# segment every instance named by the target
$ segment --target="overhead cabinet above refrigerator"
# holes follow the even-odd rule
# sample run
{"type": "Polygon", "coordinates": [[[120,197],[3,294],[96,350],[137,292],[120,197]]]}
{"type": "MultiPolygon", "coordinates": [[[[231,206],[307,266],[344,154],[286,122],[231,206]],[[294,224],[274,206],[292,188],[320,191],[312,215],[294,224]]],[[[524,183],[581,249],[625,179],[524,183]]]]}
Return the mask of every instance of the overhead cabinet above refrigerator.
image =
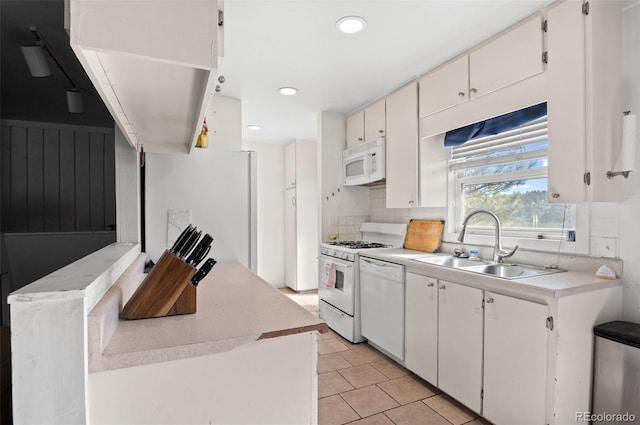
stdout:
{"type": "Polygon", "coordinates": [[[135,148],[143,145],[145,152],[174,153],[190,153],[201,130],[205,112],[215,91],[216,79],[223,52],[223,0],[150,1],[140,0],[111,1],[107,0],[65,0],[65,26],[70,34],[71,46],[103,101],[130,144],[135,148]]]}

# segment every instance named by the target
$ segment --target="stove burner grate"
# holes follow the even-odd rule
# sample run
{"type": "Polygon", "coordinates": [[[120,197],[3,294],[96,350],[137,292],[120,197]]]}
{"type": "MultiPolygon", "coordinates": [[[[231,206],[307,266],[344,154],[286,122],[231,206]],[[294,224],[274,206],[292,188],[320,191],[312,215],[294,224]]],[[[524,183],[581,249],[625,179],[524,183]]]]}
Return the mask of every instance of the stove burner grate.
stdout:
{"type": "Polygon", "coordinates": [[[380,243],[363,241],[331,241],[327,243],[330,245],[349,248],[352,249],[364,249],[379,248],[383,248],[390,247],[390,245],[380,243]]]}

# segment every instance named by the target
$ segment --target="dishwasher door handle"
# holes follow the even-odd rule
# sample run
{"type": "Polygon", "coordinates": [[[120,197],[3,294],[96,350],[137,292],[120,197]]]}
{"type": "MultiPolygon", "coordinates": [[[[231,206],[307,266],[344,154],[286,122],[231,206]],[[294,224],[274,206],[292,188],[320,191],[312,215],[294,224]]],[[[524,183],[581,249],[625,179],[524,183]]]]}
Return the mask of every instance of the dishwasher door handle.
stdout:
{"type": "Polygon", "coordinates": [[[369,265],[382,269],[400,269],[404,266],[398,264],[382,262],[377,262],[379,261],[372,260],[365,258],[361,258],[362,261],[369,265]]]}

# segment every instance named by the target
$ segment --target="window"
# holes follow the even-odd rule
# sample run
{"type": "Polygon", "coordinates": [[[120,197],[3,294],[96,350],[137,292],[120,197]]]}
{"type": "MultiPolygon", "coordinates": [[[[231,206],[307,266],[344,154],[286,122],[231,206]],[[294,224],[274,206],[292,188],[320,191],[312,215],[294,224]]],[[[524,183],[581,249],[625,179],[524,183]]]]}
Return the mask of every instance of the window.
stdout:
{"type": "MultiPolygon", "coordinates": [[[[566,236],[566,229],[575,229],[575,209],[574,205],[550,204],[547,200],[547,120],[544,116],[513,129],[494,135],[473,139],[452,149],[449,168],[454,186],[455,232],[459,232],[464,217],[474,210],[485,209],[494,212],[500,219],[504,235],[521,238],[560,239],[566,236]]],[[[479,216],[469,223],[468,233],[485,234],[494,234],[493,220],[483,216],[479,216]]]]}

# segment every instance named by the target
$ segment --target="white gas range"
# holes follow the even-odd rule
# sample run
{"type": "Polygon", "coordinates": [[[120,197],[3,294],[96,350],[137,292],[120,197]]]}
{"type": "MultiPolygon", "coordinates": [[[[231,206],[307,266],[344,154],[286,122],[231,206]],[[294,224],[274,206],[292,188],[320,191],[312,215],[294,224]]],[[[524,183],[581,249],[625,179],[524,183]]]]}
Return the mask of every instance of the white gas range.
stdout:
{"type": "Polygon", "coordinates": [[[351,342],[362,342],[366,340],[361,334],[360,311],[359,254],[366,249],[399,248],[403,246],[406,230],[406,224],[386,223],[363,223],[360,228],[363,237],[363,241],[330,241],[321,244],[319,260],[319,317],[326,321],[330,328],[351,342]]]}

